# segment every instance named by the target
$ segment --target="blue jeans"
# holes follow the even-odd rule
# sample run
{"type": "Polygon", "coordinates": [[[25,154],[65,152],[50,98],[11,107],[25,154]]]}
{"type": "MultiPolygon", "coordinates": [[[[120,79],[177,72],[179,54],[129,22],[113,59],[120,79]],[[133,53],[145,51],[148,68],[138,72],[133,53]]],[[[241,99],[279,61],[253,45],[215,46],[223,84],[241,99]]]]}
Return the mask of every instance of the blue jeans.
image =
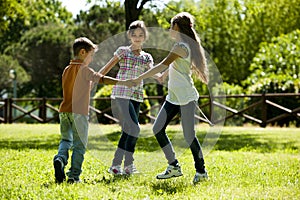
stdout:
{"type": "Polygon", "coordinates": [[[140,102],[127,99],[117,98],[112,101],[113,105],[113,112],[115,116],[119,119],[122,129],[122,133],[118,143],[118,147],[114,155],[114,158],[112,162],[112,166],[121,165],[123,159],[125,156],[124,165],[125,167],[133,163],[134,159],[133,156],[135,148],[140,131],[139,123],[138,120],[140,108],[140,102]]]}
{"type": "Polygon", "coordinates": [[[194,160],[194,165],[197,172],[204,173],[205,168],[202,150],[199,142],[196,136],[194,127],[195,125],[194,112],[195,114],[195,103],[197,102],[192,101],[185,105],[175,105],[167,101],[165,101],[154,123],[153,127],[153,131],[158,142],[164,153],[167,160],[168,160],[168,165],[177,161],[174,150],[172,144],[167,135],[165,131],[167,126],[174,117],[180,112],[184,137],[189,146],[193,156],[194,160]]]}
{"type": "Polygon", "coordinates": [[[73,178],[78,180],[80,175],[82,171],[82,164],[83,162],[88,140],[88,116],[72,113],[59,113],[60,123],[61,140],[59,145],[58,154],[54,156],[54,160],[58,157],[62,159],[65,165],[67,165],[69,156],[69,150],[72,148],[71,166],[67,174],[69,178],[73,178]]]}

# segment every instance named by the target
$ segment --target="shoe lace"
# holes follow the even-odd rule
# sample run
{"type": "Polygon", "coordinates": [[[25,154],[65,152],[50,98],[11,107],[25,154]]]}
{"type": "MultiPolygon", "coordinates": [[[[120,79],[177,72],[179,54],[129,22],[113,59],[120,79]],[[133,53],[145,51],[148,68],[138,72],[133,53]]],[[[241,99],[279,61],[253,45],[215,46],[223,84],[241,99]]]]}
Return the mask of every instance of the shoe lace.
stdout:
{"type": "Polygon", "coordinates": [[[169,165],[165,171],[165,174],[167,174],[171,172],[174,168],[174,166],[169,165]]]}
{"type": "Polygon", "coordinates": [[[131,173],[135,171],[136,171],[136,169],[135,165],[131,164],[131,165],[125,167],[125,170],[131,173]]]}

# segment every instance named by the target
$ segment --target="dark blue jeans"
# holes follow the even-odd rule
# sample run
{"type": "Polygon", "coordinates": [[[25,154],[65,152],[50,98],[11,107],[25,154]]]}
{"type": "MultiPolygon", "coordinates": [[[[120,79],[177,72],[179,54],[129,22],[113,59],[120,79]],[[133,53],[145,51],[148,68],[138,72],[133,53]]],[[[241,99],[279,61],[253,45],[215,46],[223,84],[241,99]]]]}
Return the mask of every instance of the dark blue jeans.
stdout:
{"type": "Polygon", "coordinates": [[[195,114],[195,103],[197,102],[192,101],[185,105],[175,105],[167,101],[165,101],[154,123],[153,131],[158,142],[164,153],[167,160],[168,160],[168,165],[177,161],[173,147],[171,142],[168,137],[166,133],[166,127],[175,116],[180,112],[184,137],[189,146],[193,156],[194,160],[194,164],[197,172],[204,173],[205,168],[202,150],[199,142],[196,136],[194,127],[195,125],[194,112],[195,114]]]}
{"type": "Polygon", "coordinates": [[[121,165],[123,159],[125,156],[124,165],[125,167],[133,163],[134,160],[133,155],[138,137],[140,132],[140,129],[138,120],[140,108],[140,102],[128,99],[116,98],[113,102],[113,112],[115,116],[119,119],[122,128],[122,132],[121,136],[119,140],[118,147],[114,155],[112,166],[121,165]]]}

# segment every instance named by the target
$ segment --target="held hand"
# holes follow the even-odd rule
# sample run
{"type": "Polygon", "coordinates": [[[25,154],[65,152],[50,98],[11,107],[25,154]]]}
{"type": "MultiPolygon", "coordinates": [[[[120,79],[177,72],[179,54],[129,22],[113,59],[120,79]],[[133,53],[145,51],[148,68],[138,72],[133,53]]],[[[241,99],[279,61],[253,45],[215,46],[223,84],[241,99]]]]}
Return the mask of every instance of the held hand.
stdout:
{"type": "Polygon", "coordinates": [[[138,77],[134,79],[132,79],[132,81],[135,85],[139,85],[141,83],[142,79],[141,79],[138,77]]]}
{"type": "Polygon", "coordinates": [[[119,80],[118,84],[120,85],[124,85],[128,87],[132,87],[135,86],[134,82],[131,80],[119,80]]]}
{"type": "Polygon", "coordinates": [[[160,76],[155,79],[161,84],[163,84],[165,80],[166,79],[162,76],[160,76]]]}

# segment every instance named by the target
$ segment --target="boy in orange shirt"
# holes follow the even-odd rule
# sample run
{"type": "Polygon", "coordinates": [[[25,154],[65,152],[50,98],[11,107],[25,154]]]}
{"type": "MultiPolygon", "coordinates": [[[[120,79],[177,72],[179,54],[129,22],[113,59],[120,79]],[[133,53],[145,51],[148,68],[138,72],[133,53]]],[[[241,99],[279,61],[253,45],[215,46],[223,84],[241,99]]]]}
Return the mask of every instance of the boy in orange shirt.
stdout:
{"type": "Polygon", "coordinates": [[[64,70],[62,77],[63,99],[59,109],[60,126],[61,138],[57,156],[56,154],[53,161],[55,172],[55,178],[57,183],[62,183],[66,178],[64,169],[68,162],[69,150],[73,148],[71,163],[71,167],[67,173],[68,179],[68,183],[77,183],[81,181],[79,177],[82,171],[82,165],[87,144],[88,136],[88,119],[89,107],[90,93],[93,83],[120,84],[128,86],[132,86],[130,81],[124,81],[105,76],[88,67],[93,58],[94,53],[97,49],[97,46],[87,38],[81,37],[75,40],[73,44],[73,52],[75,57],[64,70]]]}

